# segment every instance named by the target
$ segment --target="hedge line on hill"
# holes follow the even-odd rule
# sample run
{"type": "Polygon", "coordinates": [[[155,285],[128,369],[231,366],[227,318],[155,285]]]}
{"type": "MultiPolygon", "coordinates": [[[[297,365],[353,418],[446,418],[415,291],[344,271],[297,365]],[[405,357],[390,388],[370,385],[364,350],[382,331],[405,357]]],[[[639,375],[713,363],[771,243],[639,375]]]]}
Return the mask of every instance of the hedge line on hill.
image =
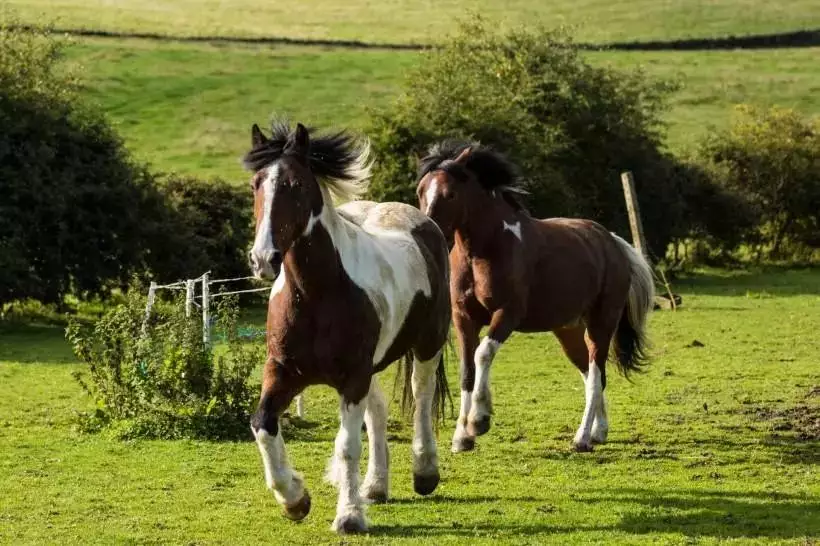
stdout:
{"type": "MultiPolygon", "coordinates": [[[[589,66],[566,32],[534,30],[496,31],[479,19],[465,23],[444,47],[420,54],[425,57],[408,77],[402,93],[390,105],[372,113],[369,130],[377,160],[370,198],[415,203],[416,162],[432,142],[449,136],[476,139],[501,149],[520,165],[531,193],[526,203],[534,216],[582,216],[596,219],[615,232],[629,233],[619,176],[626,169],[635,174],[645,229],[654,257],[663,258],[685,241],[698,243],[698,257],[724,261],[751,250],[757,259],[818,260],[820,235],[820,124],[787,110],[743,109],[732,128],[706,138],[692,158],[682,159],[664,151],[662,115],[673,86],[652,81],[640,73],[589,66]]],[[[152,173],[134,161],[104,117],[79,99],[75,77],[59,63],[64,42],[45,31],[27,32],[0,27],[0,260],[0,304],[28,298],[60,304],[67,294],[89,297],[126,284],[135,275],[166,281],[197,276],[207,269],[217,276],[247,275],[245,252],[252,236],[251,195],[243,185],[152,173]]]]}

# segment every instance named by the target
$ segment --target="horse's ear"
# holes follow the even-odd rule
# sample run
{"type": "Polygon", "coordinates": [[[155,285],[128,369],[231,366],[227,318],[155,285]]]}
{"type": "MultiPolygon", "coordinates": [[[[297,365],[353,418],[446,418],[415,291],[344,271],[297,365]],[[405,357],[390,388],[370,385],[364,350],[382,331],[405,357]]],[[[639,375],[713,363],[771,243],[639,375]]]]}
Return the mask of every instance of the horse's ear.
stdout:
{"type": "Polygon", "coordinates": [[[306,127],[300,123],[298,123],[296,128],[289,138],[284,150],[286,152],[294,153],[303,156],[307,156],[310,145],[309,133],[306,127]]]}
{"type": "Polygon", "coordinates": [[[454,161],[456,164],[464,165],[470,156],[472,152],[472,147],[467,147],[462,151],[454,161]]]}
{"type": "Polygon", "coordinates": [[[260,146],[266,143],[268,139],[266,138],[257,124],[253,124],[251,132],[252,140],[252,146],[255,147],[260,146]]]}

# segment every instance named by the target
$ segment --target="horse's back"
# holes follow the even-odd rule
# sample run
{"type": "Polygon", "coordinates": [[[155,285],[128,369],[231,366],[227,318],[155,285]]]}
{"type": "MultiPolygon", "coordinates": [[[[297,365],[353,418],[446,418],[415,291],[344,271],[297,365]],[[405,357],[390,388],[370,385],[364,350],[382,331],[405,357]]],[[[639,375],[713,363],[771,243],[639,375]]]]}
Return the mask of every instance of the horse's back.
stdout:
{"type": "Polygon", "coordinates": [[[614,290],[620,292],[629,286],[629,265],[612,235],[601,225],[591,220],[568,218],[551,218],[542,220],[533,220],[532,236],[525,251],[531,259],[530,276],[530,307],[527,322],[536,329],[551,329],[573,321],[614,290]],[[537,304],[533,307],[535,300],[549,304],[545,306],[537,304]]]}
{"type": "Polygon", "coordinates": [[[448,251],[446,241],[436,224],[414,207],[400,203],[377,203],[369,201],[353,201],[336,208],[340,215],[351,223],[350,232],[355,248],[347,254],[352,270],[376,269],[379,273],[363,274],[355,271],[350,277],[369,294],[382,321],[382,329],[376,353],[376,361],[391,361],[397,352],[402,353],[410,348],[402,341],[405,323],[411,316],[416,298],[421,297],[430,304],[425,306],[428,320],[433,320],[430,311],[439,315],[445,332],[449,322],[449,309],[447,291],[449,286],[448,251]]]}

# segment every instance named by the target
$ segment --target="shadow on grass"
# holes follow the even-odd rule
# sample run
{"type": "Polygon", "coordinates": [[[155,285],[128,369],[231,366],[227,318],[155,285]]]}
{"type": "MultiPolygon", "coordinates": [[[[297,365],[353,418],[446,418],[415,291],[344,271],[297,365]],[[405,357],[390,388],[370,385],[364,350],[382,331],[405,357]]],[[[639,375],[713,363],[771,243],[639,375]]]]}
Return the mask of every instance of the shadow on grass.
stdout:
{"type": "Polygon", "coordinates": [[[10,322],[8,323],[0,323],[0,361],[10,361],[26,363],[56,363],[75,364],[77,360],[64,336],[64,326],[31,324],[10,322]]]}
{"type": "MultiPolygon", "coordinates": [[[[671,492],[633,488],[617,488],[596,491],[587,495],[576,495],[573,500],[583,503],[616,503],[624,515],[617,523],[606,525],[590,525],[542,523],[513,523],[500,514],[494,520],[475,524],[469,521],[458,521],[401,525],[372,525],[371,531],[374,535],[395,536],[472,536],[486,533],[515,536],[567,534],[588,531],[617,531],[634,535],[676,533],[691,537],[742,538],[791,538],[817,535],[820,531],[820,501],[817,497],[773,492],[741,492],[690,489],[671,492]]],[[[460,497],[444,496],[427,498],[399,499],[390,502],[397,504],[415,504],[445,508],[449,505],[475,504],[478,512],[482,503],[541,503],[549,500],[526,496],[518,497],[472,496],[460,497]]]]}
{"type": "Polygon", "coordinates": [[[816,536],[820,531],[820,500],[816,496],[760,492],[737,492],[714,490],[683,490],[669,493],[633,488],[623,488],[608,492],[598,492],[590,502],[612,502],[620,504],[638,503],[652,510],[630,511],[612,528],[635,534],[666,533],[675,532],[690,536],[706,536],[739,538],[746,537],[791,538],[805,536],[816,536]]]}

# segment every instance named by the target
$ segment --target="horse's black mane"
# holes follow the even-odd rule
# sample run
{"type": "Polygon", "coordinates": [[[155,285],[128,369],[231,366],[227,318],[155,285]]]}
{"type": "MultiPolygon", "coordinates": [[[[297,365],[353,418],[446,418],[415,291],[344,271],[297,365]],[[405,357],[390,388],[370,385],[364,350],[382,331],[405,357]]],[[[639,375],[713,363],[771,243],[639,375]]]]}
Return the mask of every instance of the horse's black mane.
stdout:
{"type": "Polygon", "coordinates": [[[499,192],[507,203],[517,210],[525,209],[518,199],[519,195],[527,193],[524,189],[518,168],[508,159],[500,153],[487,146],[474,142],[450,139],[437,143],[430,147],[427,156],[421,160],[419,170],[419,178],[434,170],[442,170],[458,178],[463,179],[467,177],[467,172],[472,173],[483,188],[489,192],[499,192]],[[457,163],[453,161],[467,148],[471,148],[471,152],[463,165],[457,163]]]}
{"type": "MultiPolygon", "coordinates": [[[[341,131],[317,136],[314,128],[309,127],[310,141],[309,164],[315,176],[332,180],[353,181],[360,178],[360,164],[363,159],[363,151],[355,137],[345,131],[341,131]]],[[[243,158],[243,165],[246,169],[255,172],[276,161],[284,155],[284,149],[292,130],[289,122],[284,120],[274,120],[271,125],[271,134],[266,141],[253,147],[243,158]]]]}

